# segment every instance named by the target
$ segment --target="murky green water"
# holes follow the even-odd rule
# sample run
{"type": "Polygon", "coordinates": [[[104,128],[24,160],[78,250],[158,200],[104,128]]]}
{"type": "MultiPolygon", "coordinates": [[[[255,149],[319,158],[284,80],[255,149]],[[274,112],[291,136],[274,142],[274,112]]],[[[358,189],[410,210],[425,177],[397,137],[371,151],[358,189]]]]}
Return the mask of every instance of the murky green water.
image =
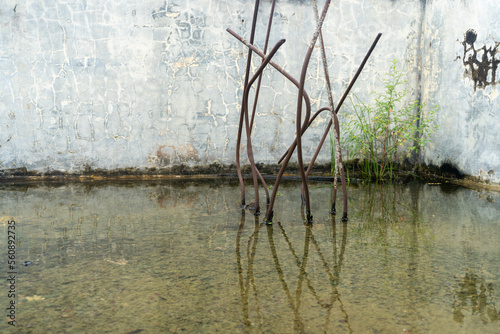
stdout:
{"type": "Polygon", "coordinates": [[[282,184],[276,206],[275,224],[268,227],[249,213],[238,209],[239,189],[235,183],[185,182],[86,185],[70,184],[57,186],[3,187],[0,191],[0,246],[2,258],[0,305],[4,311],[0,332],[38,333],[386,333],[500,333],[500,197],[498,193],[480,192],[463,188],[425,185],[386,186],[370,185],[349,187],[350,220],[346,224],[328,214],[331,195],[331,184],[312,184],[311,191],[315,224],[308,228],[302,223],[298,183],[282,184]],[[8,291],[7,238],[9,218],[16,221],[16,328],[7,324],[8,291]],[[19,265],[25,261],[34,261],[30,266],[19,265]]]}

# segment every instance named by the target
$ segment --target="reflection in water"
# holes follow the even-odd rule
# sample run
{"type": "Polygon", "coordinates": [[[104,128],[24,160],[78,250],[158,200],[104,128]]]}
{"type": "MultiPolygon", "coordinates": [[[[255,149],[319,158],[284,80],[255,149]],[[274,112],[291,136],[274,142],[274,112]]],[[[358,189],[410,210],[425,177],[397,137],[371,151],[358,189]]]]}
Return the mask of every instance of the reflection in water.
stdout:
{"type": "Polygon", "coordinates": [[[345,324],[348,331],[352,333],[348,315],[342,302],[337,288],[340,280],[340,275],[347,239],[347,222],[342,222],[342,233],[340,250],[337,249],[337,228],[334,215],[331,219],[332,237],[332,249],[328,250],[333,256],[333,263],[329,264],[323,254],[320,245],[314,236],[313,229],[310,224],[304,224],[304,240],[302,253],[294,244],[286,232],[282,223],[278,222],[274,225],[261,224],[254,216],[254,231],[245,242],[242,238],[242,233],[245,223],[245,211],[242,209],[239,229],[236,238],[236,253],[242,308],[246,332],[251,332],[254,325],[262,332],[263,312],[267,311],[262,309],[261,304],[265,298],[270,297],[259,293],[255,278],[254,265],[260,231],[266,229],[269,248],[260,250],[265,253],[270,250],[275,270],[274,276],[278,278],[289,308],[293,315],[293,327],[296,332],[302,333],[306,331],[306,317],[302,316],[301,307],[305,289],[315,301],[316,305],[326,310],[326,314],[322,328],[324,332],[330,331],[332,326],[332,311],[334,307],[338,307],[343,317],[337,321],[345,324]],[[322,298],[315,287],[316,281],[311,280],[308,274],[307,262],[311,252],[316,253],[320,260],[322,269],[327,276],[327,280],[330,290],[328,298],[322,298]],[[292,280],[288,279],[280,261],[280,255],[291,259],[295,266],[295,275],[291,274],[292,280]],[[276,245],[275,238],[282,238],[286,245],[287,251],[278,252],[276,245]],[[249,298],[254,298],[253,308],[254,306],[255,318],[252,322],[251,316],[249,298]],[[247,259],[245,272],[242,259],[242,244],[247,259]],[[275,235],[275,225],[280,232],[275,235]]]}
{"type": "Polygon", "coordinates": [[[467,269],[464,277],[457,278],[457,286],[453,296],[453,314],[454,320],[460,323],[463,323],[465,317],[464,313],[468,313],[479,316],[483,322],[497,322],[500,318],[500,313],[496,309],[494,301],[494,289],[492,283],[488,283],[481,277],[467,269]]]}
{"type": "MultiPolygon", "coordinates": [[[[500,196],[495,193],[482,193],[466,189],[413,184],[400,186],[376,185],[353,186],[349,189],[350,221],[342,224],[327,212],[331,199],[331,184],[311,184],[311,196],[321,200],[311,203],[316,214],[314,225],[304,225],[303,210],[295,205],[299,183],[285,183],[280,187],[281,199],[276,205],[275,225],[267,226],[249,212],[237,209],[238,183],[189,181],[109,184],[72,184],[0,188],[0,249],[7,249],[6,220],[16,219],[17,257],[18,262],[32,261],[28,267],[20,265],[17,284],[18,333],[84,333],[88,332],[201,333],[326,333],[498,333],[498,312],[500,265],[500,196]]],[[[0,306],[7,302],[5,290],[0,292],[0,306]]],[[[2,321],[0,333],[10,329],[2,321]]],[[[0,280],[6,280],[6,271],[0,273],[0,280]]]]}

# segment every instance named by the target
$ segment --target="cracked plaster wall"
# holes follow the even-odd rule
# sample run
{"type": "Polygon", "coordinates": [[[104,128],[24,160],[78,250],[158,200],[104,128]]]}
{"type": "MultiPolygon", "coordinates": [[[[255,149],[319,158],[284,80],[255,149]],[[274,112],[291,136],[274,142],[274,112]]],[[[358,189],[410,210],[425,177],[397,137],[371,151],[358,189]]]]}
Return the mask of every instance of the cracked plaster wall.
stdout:
{"type": "MultiPolygon", "coordinates": [[[[80,171],[86,167],[108,169],[131,167],[139,168],[218,163],[233,164],[247,49],[225,31],[228,26],[248,39],[253,11],[253,1],[108,0],[54,1],[6,1],[0,3],[0,169],[25,167],[37,171],[80,171]]],[[[467,134],[472,148],[479,136],[471,134],[498,116],[496,98],[481,91],[470,92],[470,82],[460,76],[460,61],[453,61],[463,45],[455,41],[461,39],[470,18],[468,11],[475,10],[477,30],[486,41],[497,31],[494,20],[486,23],[480,19],[481,10],[456,1],[386,0],[342,0],[333,1],[323,28],[335,100],[339,99],[377,33],[382,32],[383,36],[353,91],[363,98],[380,86],[380,79],[395,57],[407,65],[412,95],[441,106],[438,122],[443,123],[424,159],[430,163],[459,159],[456,163],[467,173],[496,168],[479,161],[473,166],[460,163],[468,158],[465,150],[446,150],[448,141],[463,141],[456,137],[452,114],[457,103],[446,93],[458,86],[457,99],[463,98],[471,100],[462,107],[464,115],[474,110],[490,118],[477,117],[473,120],[462,120],[463,135],[467,134]],[[464,20],[456,20],[451,13],[457,12],[464,20]],[[429,41],[436,44],[427,47],[429,41]]],[[[296,88],[275,71],[270,69],[265,71],[257,113],[253,144],[257,163],[275,163],[293,140],[295,130],[296,88]]],[[[271,45],[282,38],[288,39],[274,59],[297,79],[315,23],[309,1],[278,1],[271,38],[271,45]]],[[[314,110],[328,105],[319,52],[314,52],[306,85],[314,110]]],[[[304,139],[304,152],[306,159],[312,155],[329,118],[325,115],[308,131],[304,139]]],[[[271,1],[261,1],[256,43],[262,49],[271,1]]],[[[330,161],[329,148],[325,147],[319,157],[318,162],[330,161]]],[[[484,1],[482,8],[495,7],[494,1],[484,1]]]]}

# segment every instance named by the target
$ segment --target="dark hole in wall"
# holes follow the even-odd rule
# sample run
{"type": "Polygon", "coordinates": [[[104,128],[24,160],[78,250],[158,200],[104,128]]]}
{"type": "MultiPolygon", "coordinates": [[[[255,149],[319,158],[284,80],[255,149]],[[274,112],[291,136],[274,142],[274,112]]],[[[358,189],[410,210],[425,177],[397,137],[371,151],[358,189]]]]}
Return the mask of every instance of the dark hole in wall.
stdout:
{"type": "Polygon", "coordinates": [[[440,173],[446,176],[451,176],[460,179],[464,178],[465,175],[461,172],[452,164],[448,162],[444,162],[439,168],[440,173]]]}
{"type": "Polygon", "coordinates": [[[458,167],[448,160],[439,165],[432,164],[423,165],[421,171],[424,178],[431,180],[443,180],[441,179],[450,180],[458,180],[466,178],[468,175],[461,171],[458,167]]]}

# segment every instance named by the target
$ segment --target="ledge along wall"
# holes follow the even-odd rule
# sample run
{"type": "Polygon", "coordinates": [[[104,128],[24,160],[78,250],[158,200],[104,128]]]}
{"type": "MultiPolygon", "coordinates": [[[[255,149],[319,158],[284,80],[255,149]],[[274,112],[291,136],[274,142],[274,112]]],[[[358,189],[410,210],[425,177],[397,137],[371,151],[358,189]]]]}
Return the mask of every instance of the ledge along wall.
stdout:
{"type": "MultiPolygon", "coordinates": [[[[202,167],[214,164],[233,165],[247,49],[225,31],[228,26],[244,37],[249,38],[254,2],[249,0],[147,1],[23,1],[4,0],[0,6],[0,170],[21,169],[40,174],[55,172],[77,173],[94,168],[109,171],[125,168],[143,169],[181,166],[202,167]]],[[[497,70],[500,54],[495,53],[500,41],[500,2],[493,0],[460,1],[386,0],[333,0],[323,28],[335,100],[339,99],[378,32],[384,33],[381,40],[353,90],[360,98],[370,100],[372,91],[381,90],[380,79],[387,71],[393,58],[400,60],[407,71],[411,98],[417,98],[428,104],[441,106],[436,118],[440,128],[433,136],[431,145],[422,153],[423,163],[436,166],[451,166],[460,172],[488,182],[499,183],[500,159],[500,105],[496,85],[500,80],[497,70]]],[[[256,162],[274,165],[293,140],[295,130],[296,88],[270,67],[264,74],[253,137],[256,162]]],[[[303,59],[316,23],[310,1],[277,1],[270,45],[283,38],[288,40],[273,59],[298,79],[303,59]]],[[[314,111],[328,104],[318,48],[310,64],[306,86],[314,111]]],[[[329,119],[325,113],[308,131],[303,140],[305,160],[312,155],[329,119]]],[[[271,1],[261,1],[256,43],[262,50],[271,1]]],[[[319,163],[330,162],[330,149],[326,146],[318,158],[319,163]]]]}

